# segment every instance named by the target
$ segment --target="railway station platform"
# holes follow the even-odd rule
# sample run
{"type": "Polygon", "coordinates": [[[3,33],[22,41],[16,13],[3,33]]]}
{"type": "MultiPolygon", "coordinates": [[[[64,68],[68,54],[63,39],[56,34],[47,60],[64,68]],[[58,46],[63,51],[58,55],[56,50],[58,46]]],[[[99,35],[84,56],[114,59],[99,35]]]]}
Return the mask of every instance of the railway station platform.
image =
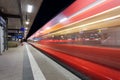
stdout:
{"type": "Polygon", "coordinates": [[[0,80],[82,80],[76,76],[72,73],[48,57],[41,52],[37,50],[37,49],[26,43],[25,42],[23,46],[21,46],[21,45],[15,48],[11,48],[5,52],[1,55],[0,56],[0,80]]]}
{"type": "Polygon", "coordinates": [[[120,80],[120,0],[0,0],[0,80],[120,80]]]}

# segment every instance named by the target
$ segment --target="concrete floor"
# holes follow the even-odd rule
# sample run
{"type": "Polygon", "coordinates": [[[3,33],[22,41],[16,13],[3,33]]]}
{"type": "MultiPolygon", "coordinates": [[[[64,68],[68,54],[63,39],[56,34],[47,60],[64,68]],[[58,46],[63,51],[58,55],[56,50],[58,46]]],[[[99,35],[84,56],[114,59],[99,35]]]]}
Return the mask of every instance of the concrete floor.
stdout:
{"type": "Polygon", "coordinates": [[[15,48],[10,48],[8,51],[4,52],[1,56],[0,54],[0,80],[22,80],[23,66],[23,52],[24,48],[22,47],[19,47],[15,48]]]}
{"type": "Polygon", "coordinates": [[[16,48],[11,48],[7,51],[2,54],[4,55],[0,55],[0,80],[82,80],[80,79],[70,72],[49,58],[39,51],[34,48],[30,45],[26,43],[25,42],[24,46],[20,46],[16,48]]]}

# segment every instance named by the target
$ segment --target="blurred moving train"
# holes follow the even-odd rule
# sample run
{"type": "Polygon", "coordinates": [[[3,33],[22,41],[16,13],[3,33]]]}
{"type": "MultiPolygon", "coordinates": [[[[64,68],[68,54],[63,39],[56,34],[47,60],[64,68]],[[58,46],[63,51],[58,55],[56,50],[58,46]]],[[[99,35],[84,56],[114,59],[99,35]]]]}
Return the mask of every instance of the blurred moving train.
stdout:
{"type": "Polygon", "coordinates": [[[46,40],[50,42],[60,43],[69,44],[78,44],[76,45],[80,44],[93,45],[114,46],[119,46],[120,48],[120,35],[119,37],[120,33],[120,7],[116,7],[114,8],[109,10],[98,14],[94,16],[88,18],[84,20],[76,22],[67,26],[64,28],[58,29],[58,30],[47,34],[41,37],[43,39],[41,40],[46,40]]]}
{"type": "MultiPolygon", "coordinates": [[[[39,35],[38,36],[34,35],[33,39],[38,39],[34,41],[36,42],[35,43],[31,43],[32,45],[41,50],[47,52],[44,54],[47,54],[66,64],[72,68],[89,77],[90,80],[120,80],[120,36],[120,1],[118,0],[111,0],[111,2],[113,1],[117,1],[118,5],[102,12],[81,20],[76,21],[72,23],[65,25],[65,26],[58,29],[45,34],[39,35]]],[[[82,80],[87,80],[85,79],[84,79],[82,80]]]]}

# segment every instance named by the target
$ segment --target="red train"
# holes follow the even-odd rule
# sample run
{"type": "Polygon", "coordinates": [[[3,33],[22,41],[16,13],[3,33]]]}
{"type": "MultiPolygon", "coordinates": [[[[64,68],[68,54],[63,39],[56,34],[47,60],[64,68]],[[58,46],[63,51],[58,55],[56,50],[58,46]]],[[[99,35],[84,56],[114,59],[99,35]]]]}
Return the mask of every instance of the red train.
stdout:
{"type": "MultiPolygon", "coordinates": [[[[92,80],[120,80],[120,31],[120,0],[91,0],[91,2],[86,0],[75,0],[77,1],[86,2],[86,4],[84,2],[84,6],[80,7],[78,8],[83,8],[83,9],[82,10],[86,9],[87,10],[83,12],[79,12],[79,14],[76,14],[75,10],[78,11],[78,9],[72,10],[74,11],[70,13],[73,15],[68,18],[70,19],[63,22],[58,22],[57,24],[53,25],[51,29],[47,30],[40,29],[37,33],[30,37],[34,40],[35,38],[35,43],[30,43],[34,46],[46,52],[50,55],[74,69],[87,76],[92,80]],[[87,7],[84,8],[83,7],[88,5],[93,7],[89,9],[87,9],[87,7]],[[94,5],[96,1],[97,4],[97,1],[104,1],[99,4],[94,5]],[[43,30],[42,32],[41,34],[41,30],[43,30]]],[[[73,8],[77,3],[72,4],[69,8],[62,12],[64,13],[70,10],[70,8],[73,8]]],[[[52,20],[43,27],[46,27],[50,22],[54,22],[59,15],[52,20]]],[[[66,14],[69,15],[71,14],[66,14]]]]}

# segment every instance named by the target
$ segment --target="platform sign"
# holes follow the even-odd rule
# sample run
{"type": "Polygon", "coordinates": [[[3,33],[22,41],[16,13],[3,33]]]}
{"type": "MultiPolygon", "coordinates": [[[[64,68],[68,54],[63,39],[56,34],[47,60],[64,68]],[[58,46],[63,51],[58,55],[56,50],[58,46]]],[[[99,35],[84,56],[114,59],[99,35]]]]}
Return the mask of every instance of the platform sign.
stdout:
{"type": "Polygon", "coordinates": [[[26,28],[22,27],[21,26],[20,31],[24,31],[23,32],[26,30],[24,29],[26,28]]]}

